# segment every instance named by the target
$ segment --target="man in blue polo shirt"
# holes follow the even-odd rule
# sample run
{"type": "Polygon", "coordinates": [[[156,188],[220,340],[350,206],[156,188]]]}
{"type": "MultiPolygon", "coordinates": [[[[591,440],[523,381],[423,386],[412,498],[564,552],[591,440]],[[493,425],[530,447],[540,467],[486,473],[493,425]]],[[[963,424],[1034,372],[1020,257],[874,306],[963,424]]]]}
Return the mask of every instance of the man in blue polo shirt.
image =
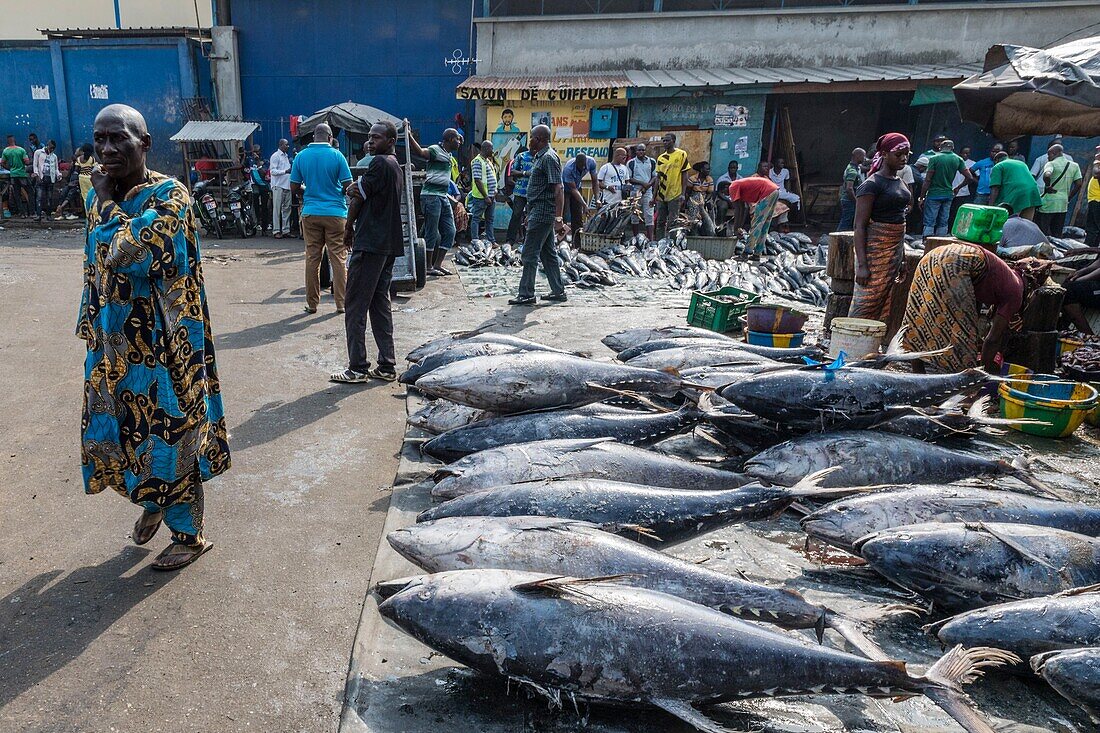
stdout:
{"type": "Polygon", "coordinates": [[[974,203],[981,205],[989,205],[991,187],[990,180],[992,168],[995,164],[994,159],[1003,149],[1002,143],[996,143],[991,148],[987,157],[977,161],[971,168],[971,172],[977,177],[977,185],[974,203]]]}
{"type": "Polygon", "coordinates": [[[346,265],[346,249],[344,233],[348,209],[343,189],[353,180],[347,161],[339,151],[331,146],[332,131],[328,124],[322,123],[314,129],[314,141],[295,156],[291,167],[290,178],[292,192],[302,196],[301,227],[305,245],[306,279],[306,313],[316,313],[320,298],[320,267],[323,251],[327,249],[332,276],[333,293],[337,312],[342,313],[345,307],[346,265]]]}

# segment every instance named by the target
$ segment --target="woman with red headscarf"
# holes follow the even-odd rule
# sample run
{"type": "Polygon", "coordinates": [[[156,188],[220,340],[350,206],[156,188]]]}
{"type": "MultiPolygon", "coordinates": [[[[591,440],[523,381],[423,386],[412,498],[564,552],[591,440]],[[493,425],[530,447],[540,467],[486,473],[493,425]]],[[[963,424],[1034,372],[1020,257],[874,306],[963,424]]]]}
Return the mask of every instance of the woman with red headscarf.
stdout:
{"type": "Polygon", "coordinates": [[[857,188],[854,234],[855,282],[849,316],[886,322],[889,318],[894,288],[904,262],[905,218],[912,199],[910,190],[898,177],[898,172],[906,165],[910,151],[909,139],[899,133],[889,133],[879,138],[868,179],[857,188]]]}

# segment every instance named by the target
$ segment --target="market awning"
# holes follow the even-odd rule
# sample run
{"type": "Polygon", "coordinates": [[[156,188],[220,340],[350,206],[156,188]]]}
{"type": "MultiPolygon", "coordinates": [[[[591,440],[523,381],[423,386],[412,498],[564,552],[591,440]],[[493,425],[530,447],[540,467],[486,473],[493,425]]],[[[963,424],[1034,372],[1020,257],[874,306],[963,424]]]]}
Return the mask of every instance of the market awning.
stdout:
{"type": "Polygon", "coordinates": [[[259,128],[259,123],[249,122],[211,120],[213,121],[188,121],[182,129],[169,139],[174,142],[237,142],[245,140],[259,128]]]}
{"type": "Polygon", "coordinates": [[[457,97],[461,99],[491,101],[519,100],[540,101],[607,101],[626,98],[625,88],[632,85],[624,72],[605,74],[571,74],[504,76],[483,75],[470,77],[457,86],[457,97]]]}
{"type": "Polygon", "coordinates": [[[852,82],[913,80],[917,81],[961,79],[976,72],[980,68],[978,64],[948,65],[906,65],[811,67],[733,67],[685,70],[633,70],[625,72],[632,88],[770,85],[804,83],[822,84],[852,82]]]}
{"type": "Polygon", "coordinates": [[[322,123],[328,124],[335,133],[341,130],[358,135],[367,135],[374,124],[388,121],[400,129],[404,121],[396,116],[374,107],[349,101],[329,106],[317,111],[304,120],[298,123],[295,134],[298,139],[311,135],[316,126],[322,123]]]}
{"type": "Polygon", "coordinates": [[[955,94],[963,119],[974,122],[1002,137],[1025,134],[1061,134],[1069,136],[1088,137],[1100,134],[1100,36],[1071,42],[1045,50],[1013,45],[995,45],[988,50],[983,70],[955,86],[955,94]]]}

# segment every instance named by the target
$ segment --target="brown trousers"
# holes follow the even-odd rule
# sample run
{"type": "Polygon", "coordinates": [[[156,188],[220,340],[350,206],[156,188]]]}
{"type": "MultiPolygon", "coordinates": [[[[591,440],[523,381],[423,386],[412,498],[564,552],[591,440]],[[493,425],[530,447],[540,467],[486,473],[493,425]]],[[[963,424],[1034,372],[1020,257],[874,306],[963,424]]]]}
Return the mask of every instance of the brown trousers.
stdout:
{"type": "Polygon", "coordinates": [[[346,279],[347,279],[346,262],[347,249],[344,241],[345,217],[308,215],[301,218],[301,227],[305,244],[305,270],[307,307],[317,309],[320,298],[320,268],[323,252],[326,248],[331,269],[334,299],[337,310],[344,310],[346,279]]]}

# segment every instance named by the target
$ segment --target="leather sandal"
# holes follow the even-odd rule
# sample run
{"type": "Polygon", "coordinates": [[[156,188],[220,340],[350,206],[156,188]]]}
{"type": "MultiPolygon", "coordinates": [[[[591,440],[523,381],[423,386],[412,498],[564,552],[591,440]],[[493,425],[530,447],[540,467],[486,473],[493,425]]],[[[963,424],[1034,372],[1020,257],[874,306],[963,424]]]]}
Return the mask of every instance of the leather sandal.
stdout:
{"type": "Polygon", "coordinates": [[[135,523],[132,534],[132,540],[137,545],[143,545],[150,541],[156,534],[163,520],[163,512],[159,511],[153,512],[143,511],[141,515],[135,523]]]}
{"type": "Polygon", "coordinates": [[[213,542],[203,540],[200,544],[192,546],[174,542],[163,550],[152,563],[151,568],[158,571],[169,571],[181,569],[192,563],[214,547],[213,542]]]}

